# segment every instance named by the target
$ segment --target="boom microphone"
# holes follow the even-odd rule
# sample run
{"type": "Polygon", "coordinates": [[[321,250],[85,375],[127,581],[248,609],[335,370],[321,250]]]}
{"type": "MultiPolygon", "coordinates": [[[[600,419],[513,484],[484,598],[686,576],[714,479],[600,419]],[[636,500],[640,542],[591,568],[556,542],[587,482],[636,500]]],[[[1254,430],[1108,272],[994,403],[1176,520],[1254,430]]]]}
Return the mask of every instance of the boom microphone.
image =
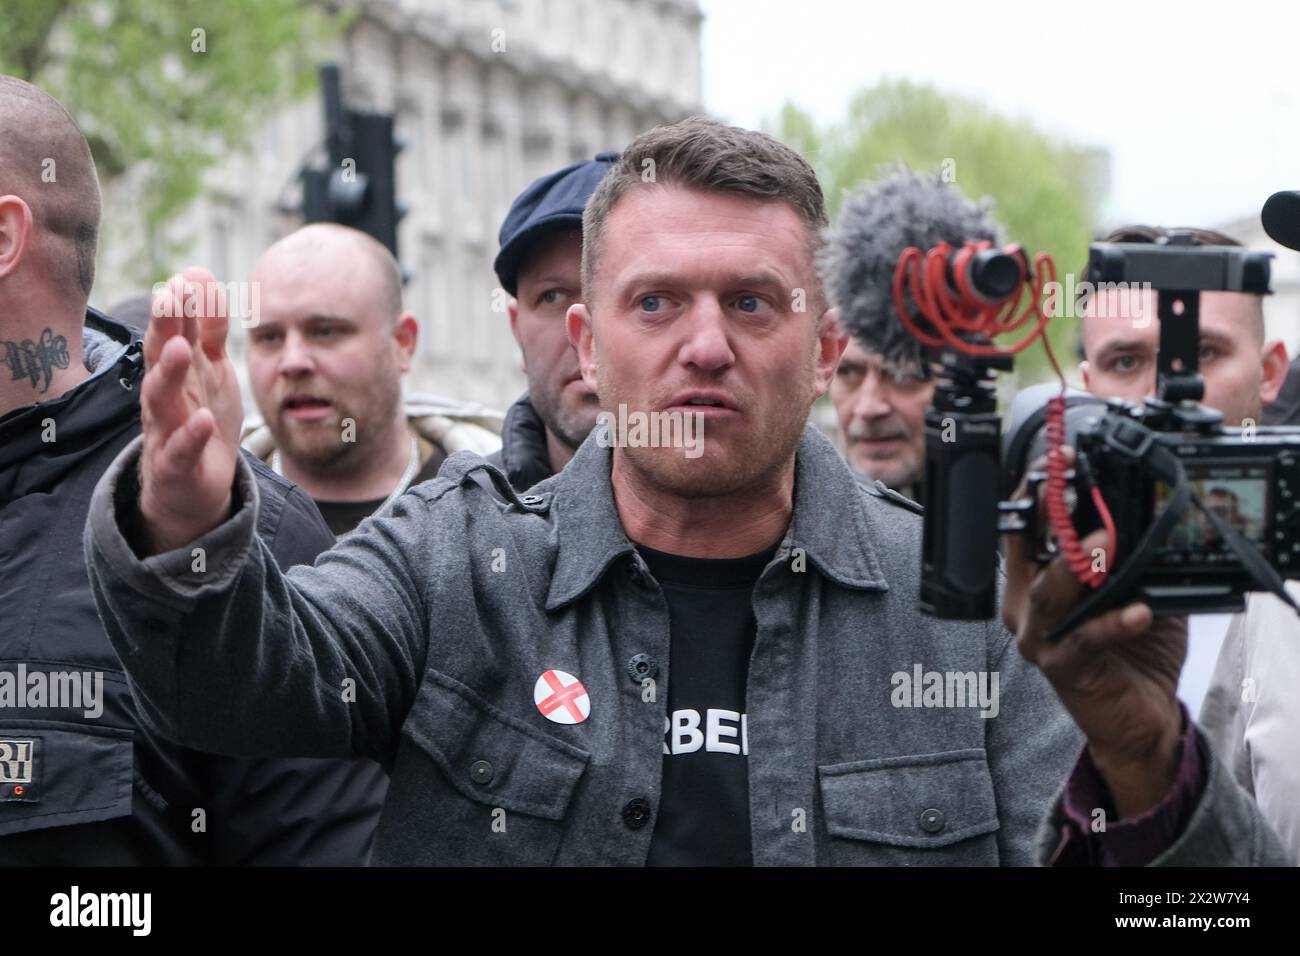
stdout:
{"type": "MultiPolygon", "coordinates": [[[[987,240],[998,246],[999,228],[989,213],[989,201],[972,203],[938,173],[923,175],[902,167],[884,179],[861,188],[848,197],[820,255],[819,264],[830,300],[838,307],[845,330],[869,350],[878,353],[887,365],[904,368],[924,367],[921,344],[901,325],[892,298],[892,282],[900,256],[909,246],[925,250],[945,241],[958,248],[970,241],[987,240]]],[[[987,278],[996,290],[1007,265],[996,251],[979,264],[981,275],[976,284],[987,278]]]]}
{"type": "Polygon", "coordinates": [[[1271,196],[1263,206],[1261,217],[1263,227],[1267,235],[1276,242],[1292,250],[1300,251],[1300,191],[1279,191],[1271,196]]]}

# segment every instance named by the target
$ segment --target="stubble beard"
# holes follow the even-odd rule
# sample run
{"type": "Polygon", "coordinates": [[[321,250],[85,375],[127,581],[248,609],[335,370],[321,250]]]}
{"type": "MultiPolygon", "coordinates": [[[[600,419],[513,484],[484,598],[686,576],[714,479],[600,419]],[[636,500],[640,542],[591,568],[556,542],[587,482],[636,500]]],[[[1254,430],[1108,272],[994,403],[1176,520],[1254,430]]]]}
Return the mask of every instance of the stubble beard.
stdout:
{"type": "Polygon", "coordinates": [[[595,396],[584,396],[573,402],[567,402],[563,393],[568,383],[553,391],[539,383],[529,382],[529,397],[539,417],[547,429],[569,448],[575,450],[582,444],[594,426],[600,408],[595,396]]]}
{"type": "Polygon", "coordinates": [[[361,471],[373,452],[386,437],[401,403],[401,388],[374,394],[374,402],[363,402],[375,413],[357,412],[337,401],[331,406],[335,414],[334,420],[315,423],[289,423],[281,420],[278,432],[273,427],[273,435],[282,456],[291,460],[305,472],[338,477],[361,471]],[[353,431],[355,441],[344,441],[342,421],[350,418],[355,424],[353,431]]]}
{"type": "MultiPolygon", "coordinates": [[[[685,449],[676,447],[623,447],[616,450],[640,481],[659,491],[685,499],[720,498],[751,492],[762,494],[768,486],[775,488],[795,453],[807,422],[811,401],[778,401],[770,415],[755,414],[757,404],[750,395],[743,405],[747,409],[744,422],[728,426],[726,438],[710,438],[706,419],[696,437],[702,440],[703,453],[697,458],[687,458],[685,449]]],[[[600,408],[617,419],[619,404],[626,404],[629,412],[637,410],[648,411],[664,403],[658,400],[643,408],[628,399],[619,381],[600,369],[600,408]]],[[[810,358],[801,380],[810,380],[813,362],[810,358]]]]}

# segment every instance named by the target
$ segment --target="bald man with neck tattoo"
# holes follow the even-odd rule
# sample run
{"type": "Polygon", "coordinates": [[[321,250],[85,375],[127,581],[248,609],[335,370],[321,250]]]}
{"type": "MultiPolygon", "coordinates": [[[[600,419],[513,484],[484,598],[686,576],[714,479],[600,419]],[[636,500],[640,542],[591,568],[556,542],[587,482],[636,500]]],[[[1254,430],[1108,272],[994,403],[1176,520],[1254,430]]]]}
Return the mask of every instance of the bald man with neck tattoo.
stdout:
{"type": "MultiPolygon", "coordinates": [[[[20,79],[0,75],[0,529],[0,865],[364,864],[367,860],[388,778],[375,763],[357,760],[235,758],[183,747],[146,729],[119,659],[96,613],[80,543],[93,486],[120,450],[141,433],[140,386],[144,373],[142,343],[130,328],[89,307],[101,210],[100,185],[88,143],[70,114],[54,98],[20,79]]],[[[307,495],[257,462],[251,462],[270,510],[257,529],[282,568],[311,561],[334,541],[307,495]]]]}

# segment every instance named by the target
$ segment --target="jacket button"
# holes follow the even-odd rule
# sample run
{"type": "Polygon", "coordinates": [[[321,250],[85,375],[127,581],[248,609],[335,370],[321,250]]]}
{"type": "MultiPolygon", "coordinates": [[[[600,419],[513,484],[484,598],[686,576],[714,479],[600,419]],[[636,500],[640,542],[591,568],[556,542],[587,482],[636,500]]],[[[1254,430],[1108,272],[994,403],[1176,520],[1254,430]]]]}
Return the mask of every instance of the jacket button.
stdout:
{"type": "Polygon", "coordinates": [[[650,818],[651,812],[650,802],[643,798],[634,798],[622,809],[622,818],[625,825],[632,830],[638,830],[644,827],[650,818]]]}
{"type": "Polygon", "coordinates": [[[920,818],[920,826],[926,832],[932,834],[936,834],[943,830],[945,825],[945,816],[942,811],[934,808],[929,808],[922,812],[920,818]]]}
{"type": "Polygon", "coordinates": [[[520,498],[520,502],[527,505],[536,505],[543,501],[543,497],[536,495],[525,495],[520,498]]]}
{"type": "Polygon", "coordinates": [[[492,766],[487,760],[478,760],[471,765],[470,772],[471,779],[477,784],[482,785],[486,785],[493,779],[494,773],[492,766]]]}
{"type": "Polygon", "coordinates": [[[653,679],[657,676],[658,668],[657,660],[648,655],[643,653],[636,655],[629,660],[627,667],[627,671],[631,680],[635,683],[640,684],[647,678],[653,679]]]}

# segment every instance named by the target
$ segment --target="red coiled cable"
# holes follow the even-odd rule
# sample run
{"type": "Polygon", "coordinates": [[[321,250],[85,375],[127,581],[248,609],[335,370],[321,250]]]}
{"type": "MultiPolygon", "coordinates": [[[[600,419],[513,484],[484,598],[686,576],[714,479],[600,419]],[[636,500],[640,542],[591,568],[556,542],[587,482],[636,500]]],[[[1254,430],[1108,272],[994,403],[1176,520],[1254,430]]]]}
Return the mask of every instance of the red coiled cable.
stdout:
{"type": "MultiPolygon", "coordinates": [[[[894,303],[901,323],[916,340],[935,348],[948,347],[972,356],[1016,355],[1040,337],[1051,364],[1061,384],[1061,393],[1049,400],[1046,426],[1048,441],[1048,475],[1046,496],[1049,524],[1069,567],[1081,582],[1093,588],[1100,587],[1109,574],[1108,567],[1095,568],[1090,556],[1084,553],[1065,498],[1069,466],[1064,455],[1066,382],[1044,332],[1051,315],[1042,307],[1045,286],[1056,279],[1055,263],[1046,253],[1035,256],[1032,280],[1026,271],[1027,260],[1017,245],[1003,249],[1021,262],[1021,279],[1014,291],[1002,300],[985,300],[970,287],[968,264],[973,254],[991,247],[991,242],[965,243],[954,255],[950,244],[940,243],[925,253],[913,246],[903,252],[896,267],[892,287],[894,303]],[[993,344],[995,338],[1023,327],[1033,317],[1035,326],[1017,343],[1006,347],[993,344]],[[934,329],[927,332],[915,321],[906,301],[909,294],[920,316],[934,329]],[[955,288],[947,279],[950,256],[955,278],[955,288]],[[1029,297],[1022,310],[1017,308],[1027,292],[1029,297]]],[[[1090,493],[1109,537],[1112,553],[1117,545],[1115,523],[1095,483],[1090,493]]]]}
{"type": "MultiPolygon", "coordinates": [[[[1046,498],[1050,526],[1056,536],[1059,549],[1079,581],[1093,588],[1101,587],[1108,575],[1108,569],[1105,563],[1099,568],[1095,567],[1091,557],[1083,551],[1080,539],[1071,519],[1069,508],[1065,498],[1069,465],[1064,454],[1066,398],[1063,386],[1062,392],[1049,400],[1046,425],[1048,439],[1047,486],[1046,498]]],[[[1091,496],[1107,532],[1111,553],[1115,552],[1117,539],[1115,524],[1097,485],[1092,483],[1091,496]]]]}
{"type": "Polygon", "coordinates": [[[1013,355],[1022,351],[1041,335],[1050,317],[1041,307],[1044,286],[1056,279],[1056,268],[1050,256],[1041,253],[1035,258],[1033,281],[1025,273],[1022,254],[1018,246],[1008,246],[1004,251],[1022,260],[1021,281],[1012,294],[1001,300],[986,301],[970,288],[968,262],[975,253],[991,247],[991,242],[966,243],[952,258],[957,288],[953,289],[947,280],[947,262],[954,249],[947,243],[940,243],[925,253],[913,246],[904,251],[896,267],[892,288],[894,303],[901,322],[911,335],[926,345],[937,348],[950,347],[974,356],[1013,355]],[[992,339],[1021,328],[1032,317],[1036,317],[1034,328],[1020,341],[1010,346],[991,345],[992,339]],[[933,333],[923,329],[915,322],[904,293],[909,293],[919,312],[932,325],[933,333]],[[969,341],[958,333],[989,339],[989,344],[969,341]],[[1017,316],[1017,307],[1027,290],[1030,297],[1017,316]]]}

